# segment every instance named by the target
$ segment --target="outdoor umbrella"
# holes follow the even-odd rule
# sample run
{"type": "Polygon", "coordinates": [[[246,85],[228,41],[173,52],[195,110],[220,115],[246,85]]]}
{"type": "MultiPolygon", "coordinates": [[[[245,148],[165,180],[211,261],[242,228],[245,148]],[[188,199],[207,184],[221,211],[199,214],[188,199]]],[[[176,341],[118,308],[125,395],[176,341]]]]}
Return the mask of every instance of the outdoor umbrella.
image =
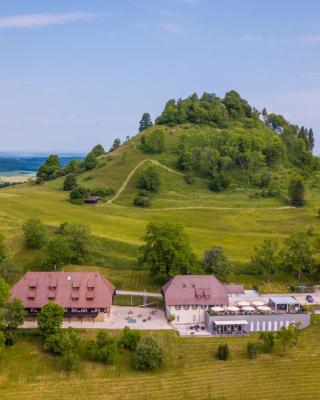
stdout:
{"type": "Polygon", "coordinates": [[[257,306],[264,306],[265,304],[265,302],[261,301],[254,301],[253,300],[252,305],[257,306]]]}
{"type": "Polygon", "coordinates": [[[236,312],[238,312],[240,310],[239,307],[233,306],[229,306],[228,308],[227,306],[227,311],[236,312]]]}
{"type": "Polygon", "coordinates": [[[237,305],[242,307],[245,306],[250,306],[250,302],[246,301],[239,301],[237,304],[237,305]]]}
{"type": "Polygon", "coordinates": [[[243,309],[241,310],[246,311],[255,311],[255,308],[250,306],[245,306],[241,308],[243,309]]]}
{"type": "Polygon", "coordinates": [[[215,312],[220,312],[224,311],[224,308],[219,306],[213,306],[215,307],[211,307],[211,310],[215,312]]]}
{"type": "Polygon", "coordinates": [[[272,309],[270,307],[266,306],[260,306],[256,308],[260,311],[269,311],[272,309]]]}

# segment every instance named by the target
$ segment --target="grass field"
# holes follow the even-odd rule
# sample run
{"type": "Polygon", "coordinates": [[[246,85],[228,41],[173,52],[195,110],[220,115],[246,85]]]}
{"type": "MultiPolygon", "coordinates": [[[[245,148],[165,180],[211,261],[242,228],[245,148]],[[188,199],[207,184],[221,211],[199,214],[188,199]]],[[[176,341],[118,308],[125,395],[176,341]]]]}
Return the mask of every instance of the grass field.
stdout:
{"type": "MultiPolygon", "coordinates": [[[[4,358],[0,362],[0,398],[6,400],[12,399],[39,400],[73,399],[86,400],[102,399],[107,400],[139,399],[154,400],[159,399],[204,400],[208,394],[223,395],[226,400],[289,400],[314,400],[319,398],[320,384],[320,349],[318,345],[320,338],[320,326],[318,321],[302,332],[297,347],[290,348],[285,356],[281,355],[280,349],[277,345],[274,354],[259,354],[255,360],[247,360],[246,355],[246,345],[248,341],[257,341],[257,335],[246,338],[179,338],[175,332],[166,331],[160,332],[151,332],[167,351],[167,362],[165,367],[157,373],[143,373],[134,370],[132,356],[126,352],[119,355],[114,367],[82,361],[77,371],[68,376],[62,371],[60,358],[44,353],[37,338],[20,339],[14,347],[7,348],[4,358]],[[231,353],[231,360],[225,362],[217,360],[214,356],[218,345],[228,341],[231,353]]],[[[85,337],[95,334],[91,331],[81,334],[85,337]]]]}

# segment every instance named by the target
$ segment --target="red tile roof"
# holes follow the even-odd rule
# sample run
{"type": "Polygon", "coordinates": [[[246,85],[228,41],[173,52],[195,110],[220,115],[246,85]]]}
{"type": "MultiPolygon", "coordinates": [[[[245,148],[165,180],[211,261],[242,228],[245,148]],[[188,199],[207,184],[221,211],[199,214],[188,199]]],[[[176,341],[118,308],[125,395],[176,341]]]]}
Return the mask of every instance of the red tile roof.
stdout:
{"type": "Polygon", "coordinates": [[[213,275],[177,275],[167,282],[162,288],[162,292],[164,296],[166,305],[228,305],[228,295],[227,290],[223,284],[213,275]]]}
{"type": "Polygon", "coordinates": [[[224,285],[229,295],[230,294],[244,294],[244,286],[242,285],[231,284],[229,285],[224,285]]]}
{"type": "Polygon", "coordinates": [[[42,308],[50,299],[65,308],[105,308],[110,307],[112,303],[112,299],[115,289],[113,285],[98,272],[27,272],[17,283],[12,289],[11,294],[12,299],[17,298],[21,300],[25,308],[42,308]]]}

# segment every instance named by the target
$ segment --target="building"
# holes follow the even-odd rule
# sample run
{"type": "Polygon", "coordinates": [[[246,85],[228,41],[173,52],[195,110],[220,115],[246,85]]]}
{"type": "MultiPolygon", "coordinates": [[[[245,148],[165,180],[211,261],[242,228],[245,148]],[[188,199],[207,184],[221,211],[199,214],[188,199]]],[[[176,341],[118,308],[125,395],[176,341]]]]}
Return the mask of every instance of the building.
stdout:
{"type": "Polygon", "coordinates": [[[205,315],[206,311],[215,306],[228,306],[229,302],[229,295],[244,293],[244,289],[242,285],[223,285],[214,275],[178,275],[169,280],[161,289],[165,304],[165,311],[167,316],[174,318],[174,323],[180,324],[205,323],[205,315]]]}
{"type": "Polygon", "coordinates": [[[89,317],[94,321],[98,315],[109,316],[115,289],[111,283],[99,273],[95,272],[27,272],[14,286],[11,292],[11,299],[17,298],[20,299],[24,306],[28,316],[36,316],[48,301],[52,301],[62,306],[65,312],[65,317],[75,317],[82,321],[83,318],[89,317]]]}
{"type": "Polygon", "coordinates": [[[85,198],[85,204],[92,205],[96,205],[98,202],[99,198],[96,196],[89,196],[85,198]]]}
{"type": "Polygon", "coordinates": [[[299,312],[301,308],[300,304],[296,299],[291,296],[273,296],[269,298],[269,303],[273,310],[278,313],[292,313],[299,312]]]}

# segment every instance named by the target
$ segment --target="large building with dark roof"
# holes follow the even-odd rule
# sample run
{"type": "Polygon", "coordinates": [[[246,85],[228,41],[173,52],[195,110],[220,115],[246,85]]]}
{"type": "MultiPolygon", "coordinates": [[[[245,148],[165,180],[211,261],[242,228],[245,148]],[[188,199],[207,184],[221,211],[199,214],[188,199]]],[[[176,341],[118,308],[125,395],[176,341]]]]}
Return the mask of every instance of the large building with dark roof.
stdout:
{"type": "Polygon", "coordinates": [[[205,312],[214,306],[228,306],[229,302],[229,295],[244,293],[244,287],[241,285],[223,285],[214,275],[177,275],[168,281],[161,289],[164,298],[166,315],[174,316],[176,323],[181,323],[185,324],[194,323],[204,323],[205,319],[205,312]]]}
{"type": "Polygon", "coordinates": [[[98,272],[27,272],[14,286],[11,292],[11,299],[15,298],[20,299],[24,306],[26,311],[29,316],[36,316],[48,301],[52,301],[63,307],[65,312],[65,317],[76,317],[81,320],[85,317],[92,317],[93,321],[97,315],[101,313],[109,316],[115,289],[111,283],[98,272]]]}

